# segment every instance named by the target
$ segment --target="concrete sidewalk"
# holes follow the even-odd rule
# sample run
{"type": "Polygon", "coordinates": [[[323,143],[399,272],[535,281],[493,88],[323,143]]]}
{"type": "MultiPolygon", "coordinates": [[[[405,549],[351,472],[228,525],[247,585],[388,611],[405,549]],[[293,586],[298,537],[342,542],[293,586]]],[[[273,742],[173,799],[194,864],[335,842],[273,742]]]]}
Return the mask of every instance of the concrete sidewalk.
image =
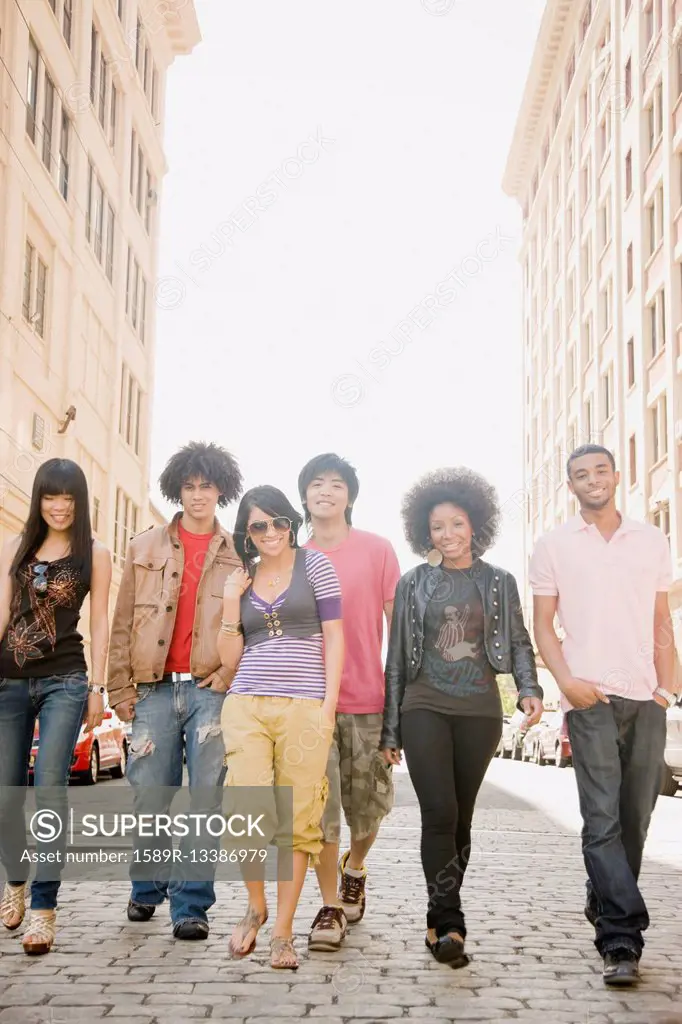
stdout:
{"type": "Polygon", "coordinates": [[[643,981],[637,990],[610,992],[601,983],[601,962],[592,945],[592,931],[582,915],[584,876],[575,820],[566,812],[575,793],[572,772],[507,762],[494,762],[482,791],[475,821],[475,847],[463,892],[472,964],[459,972],[437,964],[424,948],[425,890],[419,858],[419,814],[408,775],[398,774],[396,806],[369,861],[368,908],[364,921],[351,930],[341,953],[307,955],[306,934],[318,906],[312,872],[308,879],[297,920],[297,947],[303,963],[296,974],[269,969],[267,925],[253,957],[236,962],[227,959],[227,939],[246,902],[239,883],[221,883],[207,943],[184,943],[173,940],[165,908],[148,924],[130,925],[125,915],[127,885],[65,884],[60,909],[58,943],[49,957],[30,959],[23,954],[19,934],[0,934],[0,1024],[68,1024],[80,1020],[125,1020],[126,1024],[173,1024],[198,1019],[275,1022],[303,1018],[325,1022],[397,1020],[523,1022],[530,1024],[682,1024],[682,799],[662,801],[655,815],[666,822],[666,837],[677,827],[677,854],[670,843],[664,863],[655,861],[657,846],[645,864],[642,883],[653,921],[642,966],[643,981]]]}

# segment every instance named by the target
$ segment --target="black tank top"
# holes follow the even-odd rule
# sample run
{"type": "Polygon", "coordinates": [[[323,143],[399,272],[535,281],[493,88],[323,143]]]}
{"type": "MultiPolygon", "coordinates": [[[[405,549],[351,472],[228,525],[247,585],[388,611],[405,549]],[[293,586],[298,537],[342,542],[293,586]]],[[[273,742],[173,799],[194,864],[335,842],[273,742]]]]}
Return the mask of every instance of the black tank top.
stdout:
{"type": "Polygon", "coordinates": [[[82,636],[77,630],[82,604],[90,588],[83,580],[78,566],[70,555],[50,563],[33,559],[19,569],[11,605],[9,625],[0,643],[0,676],[7,678],[45,677],[87,671],[82,636]],[[47,590],[43,595],[37,591],[33,580],[47,578],[47,590]]]}

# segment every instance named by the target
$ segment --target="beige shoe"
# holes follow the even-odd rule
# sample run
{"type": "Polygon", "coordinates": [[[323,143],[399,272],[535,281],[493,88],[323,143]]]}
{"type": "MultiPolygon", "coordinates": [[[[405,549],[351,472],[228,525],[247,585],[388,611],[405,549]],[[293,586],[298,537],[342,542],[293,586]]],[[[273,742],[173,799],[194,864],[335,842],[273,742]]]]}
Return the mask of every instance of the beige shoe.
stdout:
{"type": "Polygon", "coordinates": [[[347,867],[350,851],[346,851],[340,860],[338,869],[340,880],[338,895],[343,910],[350,925],[359,922],[364,915],[366,906],[366,895],[365,890],[367,875],[367,870],[363,868],[362,876],[350,875],[347,871],[347,867]]]}
{"type": "Polygon", "coordinates": [[[56,932],[56,910],[46,910],[30,911],[28,924],[22,940],[24,951],[29,955],[43,955],[49,953],[55,940],[56,932]]]}
{"type": "Polygon", "coordinates": [[[345,937],[347,928],[347,920],[344,912],[339,906],[324,906],[318,913],[313,923],[308,940],[308,948],[313,951],[335,951],[340,948],[345,937]]]}
{"type": "Polygon", "coordinates": [[[0,901],[0,918],[5,928],[12,931],[19,927],[23,920],[25,915],[26,885],[13,886],[6,882],[3,889],[2,898],[0,901]]]}

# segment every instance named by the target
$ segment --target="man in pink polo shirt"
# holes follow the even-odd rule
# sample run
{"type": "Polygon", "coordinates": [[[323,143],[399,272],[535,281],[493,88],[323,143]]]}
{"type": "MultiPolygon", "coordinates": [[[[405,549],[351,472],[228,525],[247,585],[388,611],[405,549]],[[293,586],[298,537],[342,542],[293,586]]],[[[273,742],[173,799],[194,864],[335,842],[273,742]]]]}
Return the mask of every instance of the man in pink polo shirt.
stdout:
{"type": "Polygon", "coordinates": [[[611,452],[598,445],[584,445],[572,452],[567,463],[568,485],[580,504],[580,514],[539,540],[531,560],[530,580],[534,596],[534,631],[539,652],[560,688],[568,725],[583,822],[582,847],[588,878],[585,914],[596,930],[595,944],[604,961],[603,980],[608,985],[632,985],[638,981],[640,958],[650,917],[637,884],[649,824],[659,791],[666,732],[666,708],[675,704],[675,646],[667,592],[672,580],[670,547],[661,531],[651,525],[631,520],[617,512],[615,497],[620,478],[611,452]],[[554,628],[555,613],[566,635],[560,643],[554,628]]]}
{"type": "Polygon", "coordinates": [[[348,923],[358,922],[364,914],[366,873],[364,862],[376,838],[380,824],[393,805],[392,769],[385,762],[379,749],[384,709],[384,678],[382,658],[383,621],[390,623],[396,586],[401,575],[398,560],[391,544],[382,537],[351,527],[351,511],[359,490],[358,478],[351,464],[329,452],[310,460],[299,474],[298,487],[306,518],[313,531],[307,546],[325,553],[332,563],[340,580],[344,611],[345,661],[337,707],[336,726],[328,763],[329,794],[323,818],[324,846],[316,872],[324,905],[315,918],[309,938],[310,950],[331,951],[340,948],[348,923]],[[350,848],[338,861],[342,809],[351,834],[350,848]],[[337,869],[341,880],[337,894],[337,869]]]}

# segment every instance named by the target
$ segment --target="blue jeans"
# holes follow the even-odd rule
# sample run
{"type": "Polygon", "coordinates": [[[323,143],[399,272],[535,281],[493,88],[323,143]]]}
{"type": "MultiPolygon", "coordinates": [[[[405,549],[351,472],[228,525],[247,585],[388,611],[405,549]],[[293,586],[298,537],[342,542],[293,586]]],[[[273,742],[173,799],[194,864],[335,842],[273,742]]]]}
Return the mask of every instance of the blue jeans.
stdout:
{"type": "MultiPolygon", "coordinates": [[[[11,883],[22,884],[28,880],[29,864],[21,859],[26,847],[26,836],[24,808],[30,755],[36,718],[39,722],[40,736],[34,772],[36,809],[48,806],[65,822],[68,814],[67,786],[75,748],[87,703],[87,678],[85,673],[77,672],[69,675],[28,678],[0,678],[0,858],[11,883]]],[[[41,879],[41,867],[39,863],[31,890],[31,909],[46,910],[56,908],[60,881],[41,879]]],[[[67,832],[65,827],[58,839],[51,842],[36,841],[36,852],[57,852],[64,863],[67,832]]],[[[56,873],[53,864],[48,873],[56,873]]]]}
{"type": "MultiPolygon", "coordinates": [[[[195,813],[220,812],[222,804],[219,789],[225,784],[225,751],[220,721],[225,694],[197,686],[197,681],[164,681],[138,685],[127,771],[127,777],[134,790],[135,814],[168,814],[173,791],[181,788],[183,772],[183,752],[186,756],[190,793],[190,812],[195,813]],[[204,806],[207,789],[215,790],[211,806],[204,806]],[[156,799],[153,791],[163,786],[166,792],[156,799]]],[[[141,879],[139,866],[131,865],[132,889],[131,899],[146,906],[158,905],[169,897],[171,918],[174,925],[187,921],[207,922],[207,912],[215,901],[214,877],[215,865],[206,864],[203,881],[174,878],[173,860],[166,860],[153,879],[141,879]]],[[[172,851],[171,836],[158,836],[152,844],[135,835],[133,847],[138,857],[146,850],[172,851]]],[[[219,838],[212,843],[218,849],[219,838]]]]}
{"type": "Polygon", "coordinates": [[[595,944],[601,955],[625,947],[640,957],[644,944],[643,933],[649,925],[649,915],[637,883],[648,829],[659,791],[666,734],[666,710],[654,701],[638,701],[609,695],[609,705],[600,701],[588,709],[571,711],[566,715],[583,820],[582,847],[588,877],[586,901],[597,917],[595,944]]]}

